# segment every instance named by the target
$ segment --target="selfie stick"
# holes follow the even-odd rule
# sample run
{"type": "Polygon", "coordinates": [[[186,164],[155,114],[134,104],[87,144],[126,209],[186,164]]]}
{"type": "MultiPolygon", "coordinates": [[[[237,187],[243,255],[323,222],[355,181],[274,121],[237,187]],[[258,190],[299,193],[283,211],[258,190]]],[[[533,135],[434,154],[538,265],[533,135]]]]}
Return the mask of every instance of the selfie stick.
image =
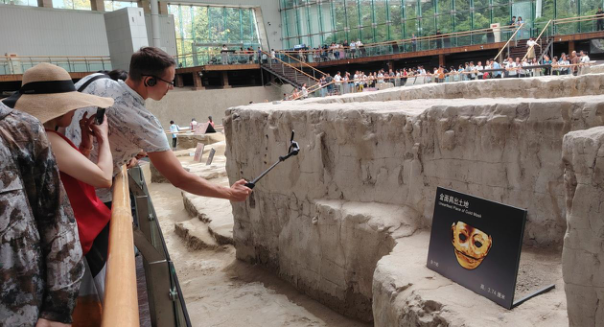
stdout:
{"type": "Polygon", "coordinates": [[[245,184],[245,186],[251,189],[253,189],[254,188],[256,183],[270,171],[281,162],[284,161],[290,157],[298,154],[300,150],[298,143],[294,141],[294,131],[292,130],[290,145],[288,150],[288,154],[284,156],[280,156],[278,161],[273,164],[273,165],[263,172],[256,178],[253,180],[245,184]]]}

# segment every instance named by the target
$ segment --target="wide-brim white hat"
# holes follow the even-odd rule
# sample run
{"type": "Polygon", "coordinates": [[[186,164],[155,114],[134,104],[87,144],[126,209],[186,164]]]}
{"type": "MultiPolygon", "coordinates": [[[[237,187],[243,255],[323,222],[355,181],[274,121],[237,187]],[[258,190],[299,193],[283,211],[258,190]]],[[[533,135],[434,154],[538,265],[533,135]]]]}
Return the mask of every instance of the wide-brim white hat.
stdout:
{"type": "Polygon", "coordinates": [[[77,91],[69,73],[64,69],[58,66],[47,63],[41,63],[25,71],[23,76],[21,89],[15,94],[2,101],[8,106],[27,113],[37,118],[43,123],[63,115],[73,110],[88,107],[95,107],[106,108],[112,106],[115,101],[111,98],[101,97],[83,93],[77,91]]]}

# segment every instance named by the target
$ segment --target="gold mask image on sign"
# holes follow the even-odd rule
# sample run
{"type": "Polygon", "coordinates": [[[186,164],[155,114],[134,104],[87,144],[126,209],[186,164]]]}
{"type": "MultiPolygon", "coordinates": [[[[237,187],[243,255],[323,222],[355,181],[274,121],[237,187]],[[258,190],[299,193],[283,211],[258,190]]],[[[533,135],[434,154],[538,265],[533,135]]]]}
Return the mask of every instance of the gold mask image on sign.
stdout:
{"type": "Polygon", "coordinates": [[[454,251],[458,262],[463,268],[470,270],[477,268],[488,254],[493,242],[491,236],[476,228],[461,221],[457,221],[451,225],[452,237],[452,243],[454,247],[454,251]]]}

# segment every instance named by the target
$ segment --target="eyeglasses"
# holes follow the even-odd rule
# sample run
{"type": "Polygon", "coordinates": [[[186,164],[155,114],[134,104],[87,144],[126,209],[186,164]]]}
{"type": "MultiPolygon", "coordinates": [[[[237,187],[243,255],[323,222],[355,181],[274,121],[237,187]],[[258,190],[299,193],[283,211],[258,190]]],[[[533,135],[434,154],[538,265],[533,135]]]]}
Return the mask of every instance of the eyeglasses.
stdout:
{"type": "Polygon", "coordinates": [[[175,85],[174,81],[168,81],[156,76],[152,75],[143,75],[141,76],[148,77],[152,77],[159,80],[164,82],[168,84],[169,85],[173,86],[175,85]]]}

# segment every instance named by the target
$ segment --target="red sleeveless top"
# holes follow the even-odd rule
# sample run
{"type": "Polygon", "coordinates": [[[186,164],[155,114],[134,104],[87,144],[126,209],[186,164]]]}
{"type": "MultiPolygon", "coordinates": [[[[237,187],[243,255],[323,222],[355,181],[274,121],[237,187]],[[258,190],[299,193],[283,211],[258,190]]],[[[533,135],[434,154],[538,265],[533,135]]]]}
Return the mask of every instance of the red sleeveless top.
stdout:
{"type": "MultiPolygon", "coordinates": [[[[91,247],[94,240],[111,219],[111,212],[96,195],[94,187],[76,179],[70,175],[60,172],[60,176],[74,212],[78,228],[79,236],[82,248],[84,254],[87,254],[91,247]]],[[[45,131],[57,134],[71,145],[74,149],[79,150],[72,142],[63,135],[52,130],[45,131]]]]}

